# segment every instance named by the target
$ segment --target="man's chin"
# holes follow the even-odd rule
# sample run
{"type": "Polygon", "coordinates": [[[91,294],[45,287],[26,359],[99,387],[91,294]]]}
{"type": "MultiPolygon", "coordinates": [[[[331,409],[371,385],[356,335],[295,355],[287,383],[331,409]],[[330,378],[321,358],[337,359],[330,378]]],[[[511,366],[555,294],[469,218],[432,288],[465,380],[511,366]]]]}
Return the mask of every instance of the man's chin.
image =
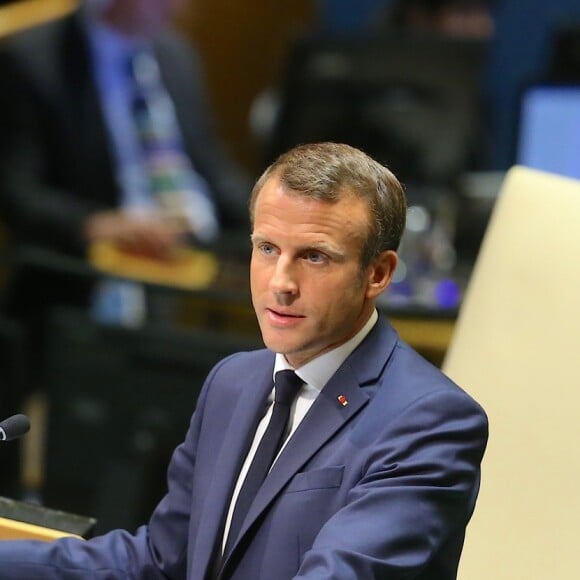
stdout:
{"type": "Polygon", "coordinates": [[[299,344],[286,338],[277,336],[278,333],[266,332],[262,332],[262,339],[266,347],[273,352],[286,355],[289,355],[299,350],[299,344]]]}

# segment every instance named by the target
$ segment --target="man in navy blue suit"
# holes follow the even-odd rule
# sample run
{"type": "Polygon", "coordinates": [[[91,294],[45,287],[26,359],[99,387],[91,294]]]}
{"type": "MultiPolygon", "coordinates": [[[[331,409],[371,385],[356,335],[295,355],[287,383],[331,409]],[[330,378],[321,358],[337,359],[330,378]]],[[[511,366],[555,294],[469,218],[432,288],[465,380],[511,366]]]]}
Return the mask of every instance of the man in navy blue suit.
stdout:
{"type": "Polygon", "coordinates": [[[472,398],[404,343],[375,307],[376,298],[388,287],[398,261],[396,252],[405,223],[406,205],[403,189],[393,173],[348,145],[325,143],[299,146],[278,158],[258,180],[252,192],[250,206],[252,225],[251,289],[253,301],[266,349],[235,354],[218,363],[206,379],[185,440],[175,451],[168,470],[168,491],[147,524],[134,533],[118,530],[90,540],[66,539],[47,544],[30,542],[0,542],[0,580],[37,579],[223,579],[250,580],[321,579],[450,580],[455,578],[466,526],[474,508],[479,485],[480,464],[487,439],[486,414],[472,398]],[[279,403],[274,381],[279,371],[292,371],[298,378],[283,445],[241,521],[238,510],[279,403]]]}

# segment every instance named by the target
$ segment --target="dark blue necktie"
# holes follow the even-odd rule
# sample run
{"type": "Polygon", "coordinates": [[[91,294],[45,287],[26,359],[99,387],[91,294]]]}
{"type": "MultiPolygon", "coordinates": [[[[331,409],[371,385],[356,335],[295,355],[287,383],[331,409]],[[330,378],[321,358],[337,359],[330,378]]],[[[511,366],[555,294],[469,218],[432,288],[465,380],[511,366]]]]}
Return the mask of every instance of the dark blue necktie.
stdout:
{"type": "Polygon", "coordinates": [[[291,406],[303,382],[292,370],[284,370],[275,374],[275,398],[270,420],[258,447],[238,496],[232,517],[224,554],[228,555],[238,536],[244,520],[255,497],[284,441],[290,415],[291,406]]]}

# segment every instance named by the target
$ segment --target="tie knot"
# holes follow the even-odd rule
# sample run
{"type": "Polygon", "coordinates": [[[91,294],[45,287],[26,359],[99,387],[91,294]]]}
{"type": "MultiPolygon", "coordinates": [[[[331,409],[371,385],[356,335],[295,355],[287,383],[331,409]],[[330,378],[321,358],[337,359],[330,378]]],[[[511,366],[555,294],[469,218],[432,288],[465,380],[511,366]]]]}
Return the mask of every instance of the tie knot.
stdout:
{"type": "Polygon", "coordinates": [[[276,373],[275,378],[275,402],[287,405],[291,404],[295,398],[303,382],[294,371],[288,370],[284,370],[276,373]]]}
{"type": "Polygon", "coordinates": [[[160,84],[160,74],[158,65],[154,57],[150,52],[142,50],[134,54],[129,58],[128,67],[129,77],[143,90],[149,90],[154,89],[160,84]]]}

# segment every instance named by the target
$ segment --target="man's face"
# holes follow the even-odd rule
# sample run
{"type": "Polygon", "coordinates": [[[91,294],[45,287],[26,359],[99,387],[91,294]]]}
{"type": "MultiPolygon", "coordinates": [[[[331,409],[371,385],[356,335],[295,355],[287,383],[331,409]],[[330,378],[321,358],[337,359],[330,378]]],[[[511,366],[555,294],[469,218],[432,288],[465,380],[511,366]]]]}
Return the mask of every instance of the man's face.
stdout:
{"type": "Polygon", "coordinates": [[[493,36],[495,26],[491,10],[484,4],[475,3],[466,5],[460,4],[455,5],[451,3],[448,7],[441,9],[437,18],[437,26],[440,32],[447,36],[461,38],[469,38],[486,40],[493,36]]]}
{"type": "Polygon", "coordinates": [[[368,319],[374,307],[375,298],[389,284],[396,262],[395,252],[385,252],[368,268],[361,272],[360,258],[369,222],[370,211],[365,201],[350,195],[335,204],[287,194],[276,177],[271,177],[265,184],[256,200],[252,241],[251,278],[252,299],[265,344],[272,351],[285,354],[289,363],[297,368],[321,354],[345,342],[357,333],[368,319]]]}
{"type": "Polygon", "coordinates": [[[109,23],[128,34],[146,37],[155,33],[169,23],[177,14],[183,3],[183,0],[110,0],[108,7],[105,11],[105,16],[109,23]]]}

